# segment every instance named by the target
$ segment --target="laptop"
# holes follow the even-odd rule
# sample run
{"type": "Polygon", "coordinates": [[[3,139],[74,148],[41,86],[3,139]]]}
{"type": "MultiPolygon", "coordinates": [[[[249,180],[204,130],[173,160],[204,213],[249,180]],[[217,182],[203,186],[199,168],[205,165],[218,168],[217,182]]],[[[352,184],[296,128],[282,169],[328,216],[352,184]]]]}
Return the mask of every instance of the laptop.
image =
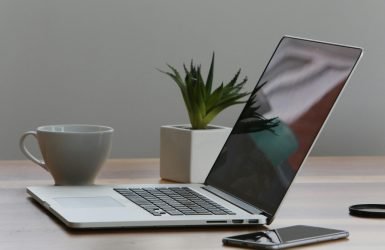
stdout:
{"type": "Polygon", "coordinates": [[[303,163],[362,54],[362,49],[354,47],[292,37],[284,36],[279,42],[263,73],[252,92],[230,134],[203,184],[135,184],[106,186],[102,185],[86,186],[44,186],[28,187],[27,192],[34,199],[63,222],[66,226],[74,228],[135,228],[139,227],[261,225],[272,223],[274,217],[297,173],[303,163]]]}

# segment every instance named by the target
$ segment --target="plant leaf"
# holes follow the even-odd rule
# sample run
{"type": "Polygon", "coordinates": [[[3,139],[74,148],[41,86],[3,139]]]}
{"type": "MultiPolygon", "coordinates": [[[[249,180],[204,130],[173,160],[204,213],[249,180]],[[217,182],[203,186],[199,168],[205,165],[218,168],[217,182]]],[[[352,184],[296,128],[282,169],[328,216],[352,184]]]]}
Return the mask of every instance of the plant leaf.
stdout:
{"type": "Polygon", "coordinates": [[[206,91],[207,93],[211,93],[213,80],[214,69],[215,53],[216,52],[213,52],[212,57],[211,63],[209,71],[207,78],[206,85],[206,91]]]}

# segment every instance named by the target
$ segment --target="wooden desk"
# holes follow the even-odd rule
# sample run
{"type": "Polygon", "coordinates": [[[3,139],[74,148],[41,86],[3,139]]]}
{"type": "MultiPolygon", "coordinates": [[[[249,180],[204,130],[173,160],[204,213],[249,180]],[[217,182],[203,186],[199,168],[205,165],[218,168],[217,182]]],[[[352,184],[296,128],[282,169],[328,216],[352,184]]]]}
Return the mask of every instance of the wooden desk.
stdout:
{"type": "MultiPolygon", "coordinates": [[[[39,167],[27,161],[0,161],[0,249],[30,250],[61,249],[65,250],[88,249],[105,250],[136,249],[235,249],[236,248],[222,246],[221,239],[225,236],[243,233],[252,232],[263,227],[245,228],[236,227],[226,228],[186,228],[148,229],[92,230],[71,230],[66,228],[52,216],[29,198],[25,191],[25,186],[52,184],[50,176],[39,167]]],[[[351,217],[348,213],[348,206],[357,203],[385,203],[385,157],[338,157],[316,158],[309,158],[292,187],[271,227],[279,227],[297,224],[305,224],[344,229],[349,230],[351,234],[350,239],[331,243],[326,243],[295,249],[385,249],[385,219],[371,219],[351,217]]],[[[159,183],[159,161],[155,159],[133,160],[110,160],[98,177],[97,184],[122,183],[159,183]]]]}

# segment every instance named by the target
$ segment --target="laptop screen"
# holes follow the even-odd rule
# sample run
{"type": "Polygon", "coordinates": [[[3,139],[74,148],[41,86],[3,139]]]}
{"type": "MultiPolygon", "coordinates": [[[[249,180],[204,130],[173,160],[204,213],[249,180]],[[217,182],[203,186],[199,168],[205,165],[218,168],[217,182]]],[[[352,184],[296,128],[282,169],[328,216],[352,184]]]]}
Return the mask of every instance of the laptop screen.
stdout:
{"type": "Polygon", "coordinates": [[[336,100],[362,53],[362,49],[289,37],[284,37],[280,42],[252,93],[232,131],[217,159],[205,183],[233,196],[263,211],[271,216],[275,214],[288,189],[328,116],[336,100]]]}

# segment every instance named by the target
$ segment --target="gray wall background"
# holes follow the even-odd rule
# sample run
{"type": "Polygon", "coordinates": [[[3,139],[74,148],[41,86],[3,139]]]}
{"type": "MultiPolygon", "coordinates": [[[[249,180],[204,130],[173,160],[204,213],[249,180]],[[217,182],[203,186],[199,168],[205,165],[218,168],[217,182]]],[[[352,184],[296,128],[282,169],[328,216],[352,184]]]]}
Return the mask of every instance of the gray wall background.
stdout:
{"type": "MultiPolygon", "coordinates": [[[[249,80],[247,88],[252,89],[280,37],[285,34],[349,44],[364,47],[366,52],[313,151],[316,155],[382,155],[385,151],[385,73],[385,33],[383,29],[385,22],[385,1],[325,0],[321,1],[299,0],[284,1],[228,0],[75,0],[0,0],[0,159],[24,159],[18,149],[18,140],[21,133],[43,124],[77,123],[93,123],[109,125],[115,128],[112,157],[159,157],[159,127],[163,125],[188,122],[182,99],[176,86],[170,79],[158,72],[156,68],[166,69],[166,62],[180,69],[183,62],[189,63],[191,58],[208,68],[212,51],[216,52],[215,81],[227,81],[240,67],[249,80]]],[[[233,126],[241,107],[232,107],[216,119],[215,124],[233,126]]]]}

